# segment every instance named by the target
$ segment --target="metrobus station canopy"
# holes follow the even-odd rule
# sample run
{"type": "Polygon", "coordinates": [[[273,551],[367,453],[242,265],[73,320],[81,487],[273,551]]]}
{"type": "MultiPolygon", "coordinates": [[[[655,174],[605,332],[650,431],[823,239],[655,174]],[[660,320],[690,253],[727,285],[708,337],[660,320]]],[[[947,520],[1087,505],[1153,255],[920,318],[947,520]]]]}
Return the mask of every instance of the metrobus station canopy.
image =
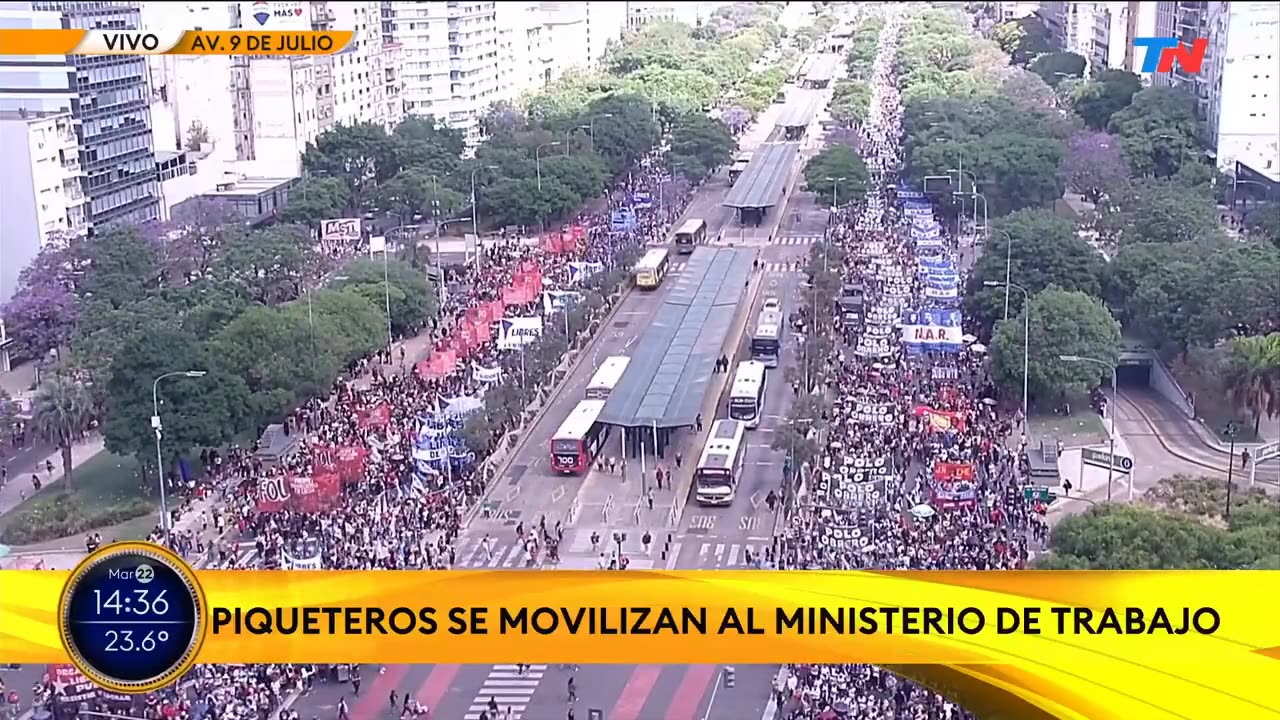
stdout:
{"type": "Polygon", "coordinates": [[[761,144],[755,152],[749,164],[727,194],[723,205],[736,208],[770,208],[781,201],[794,160],[799,151],[799,144],[794,142],[761,144]]]}
{"type": "Polygon", "coordinates": [[[668,277],[669,287],[661,307],[633,350],[630,361],[620,381],[610,393],[598,420],[605,424],[633,429],[672,429],[694,425],[702,407],[716,360],[725,353],[724,345],[744,298],[757,250],[701,247],[691,255],[681,274],[668,277]]]}
{"type": "Polygon", "coordinates": [[[839,58],[837,54],[820,54],[808,71],[804,79],[806,84],[812,87],[818,87],[825,86],[833,79],[839,58]]]}
{"type": "Polygon", "coordinates": [[[790,99],[784,107],[776,126],[787,131],[803,130],[812,122],[819,108],[822,97],[821,91],[811,90],[793,90],[790,99]]]}

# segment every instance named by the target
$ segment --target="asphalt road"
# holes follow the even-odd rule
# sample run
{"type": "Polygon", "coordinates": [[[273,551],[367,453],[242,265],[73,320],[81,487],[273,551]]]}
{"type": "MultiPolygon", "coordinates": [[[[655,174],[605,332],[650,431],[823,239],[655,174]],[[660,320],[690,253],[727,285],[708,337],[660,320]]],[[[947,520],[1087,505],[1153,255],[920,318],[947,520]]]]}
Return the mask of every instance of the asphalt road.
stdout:
{"type": "MultiPolygon", "coordinates": [[[[536,423],[488,500],[498,508],[489,518],[476,518],[458,542],[458,566],[472,568],[515,569],[530,566],[523,550],[515,541],[514,525],[522,521],[530,528],[545,514],[550,524],[567,517],[575,498],[591,493],[591,484],[639,482],[634,478],[569,476],[551,471],[548,454],[549,439],[582,396],[594,371],[607,356],[630,354],[678,277],[686,258],[675,254],[665,283],[654,291],[632,291],[625,297],[607,328],[602,331],[536,423]]],[[[492,696],[502,708],[513,706],[522,718],[563,718],[567,710],[568,669],[534,665],[522,676],[514,666],[400,665],[366,670],[360,698],[354,701],[351,686],[319,685],[295,705],[302,716],[332,717],[339,698],[346,695],[356,720],[399,717],[390,710],[389,697],[393,690],[402,698],[406,691],[431,708],[433,718],[476,720],[492,696]]],[[[578,718],[587,718],[589,708],[602,709],[609,720],[693,720],[704,717],[722,668],[714,666],[654,666],[610,665],[581,667],[575,674],[579,695],[575,708],[578,718]]],[[[806,240],[766,245],[762,232],[737,233],[732,209],[720,205],[730,186],[725,170],[699,188],[680,221],[695,217],[707,220],[709,241],[721,235],[758,246],[765,265],[765,293],[792,296],[798,274],[785,269],[807,252],[806,242],[821,236],[822,226],[806,240]]],[[[773,528],[762,501],[768,486],[778,484],[782,458],[768,448],[767,432],[756,431],[753,441],[767,447],[749,447],[748,461],[763,471],[745,480],[746,493],[732,508],[735,526],[748,516],[753,534],[767,539],[773,528]],[[759,512],[752,512],[751,495],[759,492],[759,512]]],[[[738,668],[736,687],[716,690],[714,719],[759,717],[768,701],[769,680],[777,669],[763,666],[738,668]]],[[[569,531],[559,567],[593,567],[597,554],[590,545],[588,531],[569,531]]],[[[635,568],[666,566],[683,557],[672,544],[666,559],[656,545],[646,554],[633,530],[624,548],[635,568]]],[[[766,398],[766,417],[762,430],[780,421],[790,401],[784,398],[785,382],[775,380],[766,398]]],[[[765,113],[762,121],[739,142],[742,149],[752,149],[766,139],[783,105],[777,103],[765,113]]],[[[698,450],[685,447],[684,457],[696,457],[698,450]]],[[[696,560],[678,564],[682,567],[700,567],[696,560]]]]}

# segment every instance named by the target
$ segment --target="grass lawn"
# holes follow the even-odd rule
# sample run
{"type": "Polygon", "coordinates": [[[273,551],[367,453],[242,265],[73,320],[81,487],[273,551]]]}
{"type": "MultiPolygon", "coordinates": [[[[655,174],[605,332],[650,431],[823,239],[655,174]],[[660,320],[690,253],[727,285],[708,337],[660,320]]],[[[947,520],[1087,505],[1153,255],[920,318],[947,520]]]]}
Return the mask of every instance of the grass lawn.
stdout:
{"type": "Polygon", "coordinates": [[[1107,438],[1103,419],[1085,404],[1084,409],[1073,411],[1071,415],[1052,414],[1032,414],[1028,424],[1028,443],[1034,445],[1043,437],[1053,437],[1060,441],[1067,447],[1078,447],[1103,443],[1107,438]]]}
{"type": "MultiPolygon", "coordinates": [[[[137,461],[132,458],[117,456],[104,451],[88,459],[74,470],[74,493],[69,493],[64,481],[58,481],[27,498],[19,505],[0,517],[0,543],[11,545],[28,545],[85,533],[91,530],[149,517],[153,513],[156,500],[143,494],[137,461]]],[[[144,533],[151,528],[148,519],[144,533]]]]}

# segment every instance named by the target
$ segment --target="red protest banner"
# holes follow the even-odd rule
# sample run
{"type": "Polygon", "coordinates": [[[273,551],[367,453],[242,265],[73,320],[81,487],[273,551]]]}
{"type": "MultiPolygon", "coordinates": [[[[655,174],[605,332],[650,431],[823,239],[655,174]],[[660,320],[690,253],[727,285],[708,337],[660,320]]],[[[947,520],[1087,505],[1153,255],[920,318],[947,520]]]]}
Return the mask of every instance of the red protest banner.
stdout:
{"type": "Polygon", "coordinates": [[[277,512],[284,508],[290,497],[290,488],[283,476],[278,475],[260,479],[257,484],[257,495],[256,508],[259,513],[277,512]]]}
{"type": "Polygon", "coordinates": [[[389,404],[385,403],[381,403],[371,408],[363,408],[357,411],[357,416],[360,427],[364,428],[381,427],[389,423],[391,418],[391,408],[389,404]]]}
{"type": "Polygon", "coordinates": [[[287,479],[291,505],[299,511],[312,513],[319,512],[325,505],[323,498],[318,495],[316,485],[311,476],[292,476],[287,479]]]}
{"type": "Polygon", "coordinates": [[[366,459],[368,452],[365,448],[358,446],[341,446],[336,449],[336,466],[339,477],[345,483],[354,483],[363,479],[366,459]]]}
{"type": "Polygon", "coordinates": [[[513,306],[523,304],[523,293],[521,287],[510,287],[502,289],[502,301],[505,306],[513,306]]]}
{"type": "Polygon", "coordinates": [[[936,462],[933,468],[933,475],[935,480],[946,481],[972,481],[974,478],[974,466],[970,463],[936,462]]]}

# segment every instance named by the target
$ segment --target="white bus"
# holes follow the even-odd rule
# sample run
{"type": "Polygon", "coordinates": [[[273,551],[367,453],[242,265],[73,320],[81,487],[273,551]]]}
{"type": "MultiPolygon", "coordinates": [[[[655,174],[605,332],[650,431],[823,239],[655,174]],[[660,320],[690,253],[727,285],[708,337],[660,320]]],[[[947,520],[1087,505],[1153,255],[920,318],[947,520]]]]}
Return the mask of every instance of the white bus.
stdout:
{"type": "Polygon", "coordinates": [[[623,356],[612,356],[606,358],[593,375],[585,391],[585,400],[603,400],[608,398],[612,390],[620,380],[629,362],[629,357],[623,356]]]}
{"type": "Polygon", "coordinates": [[[710,435],[694,472],[695,488],[695,499],[702,505],[729,505],[733,501],[742,471],[745,446],[745,423],[730,419],[719,419],[712,424],[710,435]]]}
{"type": "Polygon", "coordinates": [[[668,250],[661,248],[648,250],[635,267],[635,280],[638,287],[645,288],[657,288],[666,274],[669,265],[668,250]]]}
{"type": "Polygon", "coordinates": [[[731,388],[728,410],[730,418],[744,423],[749,430],[759,426],[763,407],[766,384],[766,368],[763,363],[756,361],[745,361],[738,365],[731,388]]]}
{"type": "Polygon", "coordinates": [[[783,318],[780,312],[769,310],[765,310],[760,313],[755,329],[752,335],[750,349],[752,359],[761,362],[768,368],[774,368],[778,366],[783,318]]]}
{"type": "Polygon", "coordinates": [[[685,222],[675,233],[674,240],[678,252],[682,254],[689,254],[693,252],[696,245],[702,244],[705,240],[707,227],[705,221],[699,218],[692,218],[685,222]]]}

